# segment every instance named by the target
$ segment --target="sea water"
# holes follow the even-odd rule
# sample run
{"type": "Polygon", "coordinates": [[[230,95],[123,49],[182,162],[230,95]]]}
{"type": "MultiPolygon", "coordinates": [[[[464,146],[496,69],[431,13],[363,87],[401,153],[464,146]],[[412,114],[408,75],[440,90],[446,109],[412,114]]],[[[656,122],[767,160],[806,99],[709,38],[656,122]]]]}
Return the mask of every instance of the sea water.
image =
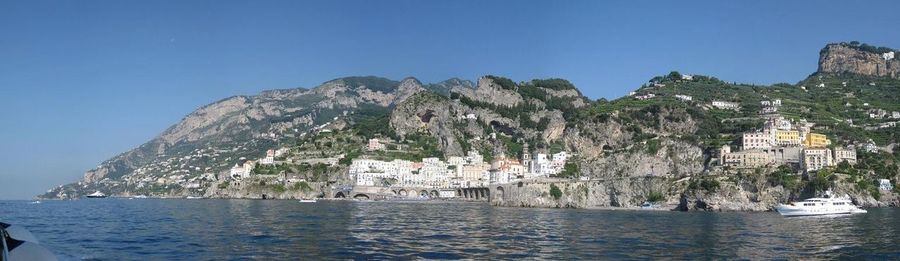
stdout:
{"type": "Polygon", "coordinates": [[[24,226],[39,238],[40,243],[65,260],[161,260],[260,259],[311,260],[349,259],[577,259],[599,260],[612,259],[748,259],[796,258],[900,259],[900,209],[872,209],[866,214],[819,218],[785,218],[773,212],[751,213],[732,213],[514,208],[492,207],[485,203],[439,202],[381,202],[325,201],[306,203],[290,200],[233,200],[117,199],[108,198],[67,201],[44,201],[38,205],[25,201],[0,201],[0,221],[24,226]]]}

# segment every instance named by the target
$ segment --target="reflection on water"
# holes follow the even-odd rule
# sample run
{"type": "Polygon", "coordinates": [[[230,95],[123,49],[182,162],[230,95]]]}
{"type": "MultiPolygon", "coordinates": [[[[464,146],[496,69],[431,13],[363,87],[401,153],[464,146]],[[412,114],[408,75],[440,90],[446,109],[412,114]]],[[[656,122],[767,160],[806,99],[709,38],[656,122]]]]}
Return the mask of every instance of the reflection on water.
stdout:
{"type": "Polygon", "coordinates": [[[325,257],[331,259],[395,259],[424,258],[446,259],[463,258],[486,259],[550,259],[675,258],[679,259],[856,258],[899,259],[900,251],[895,247],[900,241],[900,209],[872,209],[868,214],[825,218],[784,218],[775,213],[693,213],[552,209],[497,208],[475,203],[437,203],[335,202],[301,203],[294,201],[226,200],[107,200],[48,201],[43,204],[30,204],[26,201],[0,201],[0,220],[24,225],[41,239],[42,243],[65,259],[190,259],[250,258],[255,259],[309,259],[325,257]]]}

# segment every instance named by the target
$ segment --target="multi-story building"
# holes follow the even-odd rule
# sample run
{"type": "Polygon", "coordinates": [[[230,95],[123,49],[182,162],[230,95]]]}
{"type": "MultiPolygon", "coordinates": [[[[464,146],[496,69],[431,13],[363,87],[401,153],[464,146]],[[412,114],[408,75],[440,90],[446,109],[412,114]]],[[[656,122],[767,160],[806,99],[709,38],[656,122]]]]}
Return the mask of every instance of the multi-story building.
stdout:
{"type": "Polygon", "coordinates": [[[757,149],[764,149],[771,148],[774,143],[773,138],[770,134],[763,132],[748,132],[743,134],[742,140],[743,148],[744,150],[757,149]]]}
{"type": "Polygon", "coordinates": [[[769,159],[777,165],[782,165],[786,164],[797,165],[799,166],[800,162],[800,158],[803,153],[803,148],[799,147],[783,147],[778,146],[766,149],[761,150],[769,155],[769,159]]]}
{"type": "Polygon", "coordinates": [[[260,164],[269,165],[274,164],[275,152],[275,150],[269,149],[268,151],[267,149],[266,155],[264,158],[260,160],[260,164]]]}
{"type": "Polygon", "coordinates": [[[459,184],[463,187],[478,187],[486,185],[489,180],[485,179],[485,175],[489,172],[490,165],[484,162],[476,164],[467,164],[462,166],[461,184],[459,184]]]}
{"type": "Polygon", "coordinates": [[[372,151],[384,150],[385,149],[385,145],[382,143],[381,143],[380,139],[376,138],[371,138],[373,139],[369,139],[367,145],[367,150],[372,151]]]}
{"type": "Polygon", "coordinates": [[[712,106],[719,109],[724,109],[737,110],[740,108],[739,104],[732,102],[716,101],[712,101],[712,106]]]}
{"type": "Polygon", "coordinates": [[[802,145],[808,148],[821,148],[825,147],[831,143],[827,136],[823,134],[813,133],[808,133],[805,138],[802,145]]]}
{"type": "Polygon", "coordinates": [[[245,170],[245,168],[239,164],[236,163],[230,170],[230,177],[234,179],[239,179],[249,176],[246,174],[248,174],[245,170]]]}
{"type": "Polygon", "coordinates": [[[673,96],[676,97],[676,98],[685,101],[692,101],[692,96],[678,94],[673,96]]]}
{"type": "Polygon", "coordinates": [[[781,146],[793,146],[800,145],[801,141],[800,139],[800,135],[799,131],[793,130],[782,130],[780,129],[775,131],[775,144],[781,146]]]}
{"type": "Polygon", "coordinates": [[[768,154],[760,150],[743,150],[743,151],[728,153],[724,154],[723,159],[723,165],[732,167],[741,168],[752,168],[764,166],[769,164],[772,162],[768,154]]]}
{"type": "Polygon", "coordinates": [[[765,124],[765,129],[773,130],[791,130],[793,129],[793,125],[791,121],[780,116],[776,117],[774,117],[768,120],[765,124]]]}
{"type": "Polygon", "coordinates": [[[835,148],[834,153],[834,163],[837,164],[841,162],[846,161],[850,164],[853,165],[857,163],[856,151],[852,149],[839,148],[835,148]]]}
{"type": "Polygon", "coordinates": [[[832,154],[830,149],[822,148],[807,148],[803,150],[802,165],[807,171],[816,171],[822,169],[826,167],[833,166],[832,159],[832,154]]]}

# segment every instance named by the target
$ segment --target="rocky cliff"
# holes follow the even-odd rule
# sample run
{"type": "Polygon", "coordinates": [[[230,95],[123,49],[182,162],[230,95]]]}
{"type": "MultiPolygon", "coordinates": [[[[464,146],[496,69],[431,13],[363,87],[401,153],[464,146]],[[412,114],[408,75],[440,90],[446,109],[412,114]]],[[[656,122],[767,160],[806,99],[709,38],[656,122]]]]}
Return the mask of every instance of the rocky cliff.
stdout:
{"type": "Polygon", "coordinates": [[[778,203],[819,191],[827,185],[846,193],[863,206],[897,205],[893,191],[878,193],[871,184],[877,179],[900,179],[896,148],[900,131],[886,119],[871,119],[866,112],[876,108],[889,112],[900,111],[897,58],[890,57],[890,49],[854,44],[831,44],[822,49],[819,74],[793,85],[755,86],[729,83],[707,76],[684,77],[676,72],[657,77],[634,91],[643,96],[614,99],[592,101],[564,79],[537,79],[519,82],[489,74],[476,82],[454,79],[426,85],[411,77],[398,81],[376,77],[347,77],[326,82],[317,87],[266,91],[254,96],[234,96],[199,108],[149,142],[100,164],[96,169],[86,172],[81,182],[52,189],[43,198],[72,198],[98,190],[115,195],[142,193],[167,196],[198,195],[227,198],[273,196],[279,198],[306,197],[319,192],[326,186],[339,187],[354,184],[344,167],[355,157],[375,156],[389,160],[401,156],[410,158],[459,156],[478,150],[487,159],[505,157],[514,161],[526,152],[553,153],[564,151],[573,155],[556,178],[493,186],[500,206],[553,207],[633,207],[650,198],[660,199],[668,209],[763,211],[778,203]],[[715,163],[717,149],[726,144],[738,149],[742,133],[759,129],[765,120],[778,115],[760,113],[761,101],[784,100],[777,110],[796,124],[810,124],[811,131],[826,134],[838,146],[858,146],[876,142],[882,152],[860,151],[860,164],[843,170],[853,172],[852,181],[817,180],[814,175],[803,175],[799,164],[793,163],[787,177],[769,176],[780,166],[763,166],[753,169],[729,169],[715,163]],[[235,165],[262,157],[267,149],[284,148],[294,155],[277,160],[285,164],[266,168],[266,172],[252,174],[273,179],[228,183],[229,170],[235,165]],[[366,154],[365,144],[371,137],[385,137],[391,148],[389,152],[366,154]],[[280,174],[295,174],[293,180],[303,179],[319,187],[311,189],[289,189],[280,174]],[[709,105],[714,101],[728,101],[740,106],[741,110],[722,110],[709,105]],[[560,191],[559,195],[550,192],[554,186],[560,191]]]}
{"type": "Polygon", "coordinates": [[[818,72],[829,73],[849,73],[872,76],[882,76],[896,78],[900,78],[900,52],[888,48],[854,44],[840,43],[827,45],[820,53],[818,72]]]}
{"type": "MultiPolygon", "coordinates": [[[[192,176],[224,173],[229,167],[246,159],[256,158],[266,150],[295,139],[312,129],[324,124],[339,125],[340,121],[331,121],[334,116],[351,114],[359,110],[370,110],[374,107],[381,108],[391,108],[416,94],[427,90],[416,78],[407,78],[401,81],[395,81],[383,78],[369,76],[365,77],[348,77],[333,80],[311,89],[302,88],[264,91],[255,96],[234,96],[204,106],[189,114],[176,124],[168,128],[157,137],[132,150],[125,152],[99,164],[96,168],[85,172],[81,182],[55,188],[48,192],[44,197],[75,197],[92,192],[86,190],[102,188],[101,182],[114,185],[122,177],[138,173],[153,176],[179,175],[192,176]]],[[[470,82],[454,79],[427,87],[438,89],[443,88],[447,89],[471,86],[470,82]]]]}

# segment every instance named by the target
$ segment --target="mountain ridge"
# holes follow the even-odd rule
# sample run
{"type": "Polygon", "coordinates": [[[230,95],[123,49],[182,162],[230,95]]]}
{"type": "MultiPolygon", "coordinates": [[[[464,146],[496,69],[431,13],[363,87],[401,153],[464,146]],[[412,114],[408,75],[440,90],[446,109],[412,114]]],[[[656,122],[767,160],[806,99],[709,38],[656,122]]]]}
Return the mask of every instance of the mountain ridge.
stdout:
{"type": "MultiPolygon", "coordinates": [[[[343,139],[315,142],[316,146],[341,142],[351,148],[361,148],[362,137],[383,137],[400,141],[416,141],[423,154],[442,157],[463,155],[471,150],[492,157],[520,157],[526,144],[534,151],[554,152],[567,151],[580,155],[572,161],[578,171],[566,177],[631,178],[647,175],[671,178],[696,178],[712,183],[706,174],[724,172],[710,163],[718,146],[734,143],[735,137],[759,126],[760,101],[784,98],[786,105],[780,113],[791,119],[809,119],[841,145],[860,146],[869,139],[890,149],[898,138],[889,129],[862,130],[852,123],[874,126],[883,122],[865,119],[860,109],[840,105],[868,103],[888,111],[900,111],[893,100],[900,83],[884,73],[862,69],[840,70],[827,68],[867,68],[868,54],[858,61],[853,55],[838,59],[822,58],[834,56],[827,45],[819,59],[831,64],[820,65],[820,70],[797,83],[762,86],[726,83],[713,77],[673,73],[655,77],[628,96],[612,100],[592,100],[565,79],[539,79],[517,82],[499,76],[485,75],[475,82],[454,78],[436,83],[423,84],[417,78],[407,77],[399,81],[373,76],[336,78],[311,89],[293,89],[262,91],[260,95],[231,97],[201,107],[147,143],[104,162],[96,169],[86,172],[81,182],[55,188],[40,198],[75,198],[92,189],[106,189],[122,195],[134,193],[134,184],[119,181],[124,176],[144,175],[141,183],[162,182],[165,186],[150,192],[174,195],[199,191],[148,178],[177,176],[200,177],[210,185],[198,189],[208,195],[246,195],[235,191],[219,194],[215,188],[224,184],[219,176],[234,164],[258,157],[267,150],[281,147],[293,150],[312,139],[319,139],[321,130],[332,130],[343,139]],[[742,108],[736,111],[718,110],[708,105],[716,101],[732,102],[742,108]],[[685,102],[679,95],[694,97],[685,102]],[[841,106],[819,106],[817,102],[841,106]],[[727,121],[749,118],[732,124],[727,121]]],[[[346,181],[345,169],[339,164],[322,172],[303,174],[311,181],[341,184],[346,181]]],[[[761,209],[772,202],[783,201],[802,192],[785,189],[766,194],[766,203],[751,203],[744,198],[727,198],[751,204],[746,209],[761,209]]],[[[702,198],[704,194],[689,186],[666,184],[655,187],[668,187],[667,196],[687,195],[702,198]]],[[[341,154],[341,162],[348,162],[363,152],[354,149],[341,154]]],[[[307,171],[303,166],[287,172],[307,171]]]]}

